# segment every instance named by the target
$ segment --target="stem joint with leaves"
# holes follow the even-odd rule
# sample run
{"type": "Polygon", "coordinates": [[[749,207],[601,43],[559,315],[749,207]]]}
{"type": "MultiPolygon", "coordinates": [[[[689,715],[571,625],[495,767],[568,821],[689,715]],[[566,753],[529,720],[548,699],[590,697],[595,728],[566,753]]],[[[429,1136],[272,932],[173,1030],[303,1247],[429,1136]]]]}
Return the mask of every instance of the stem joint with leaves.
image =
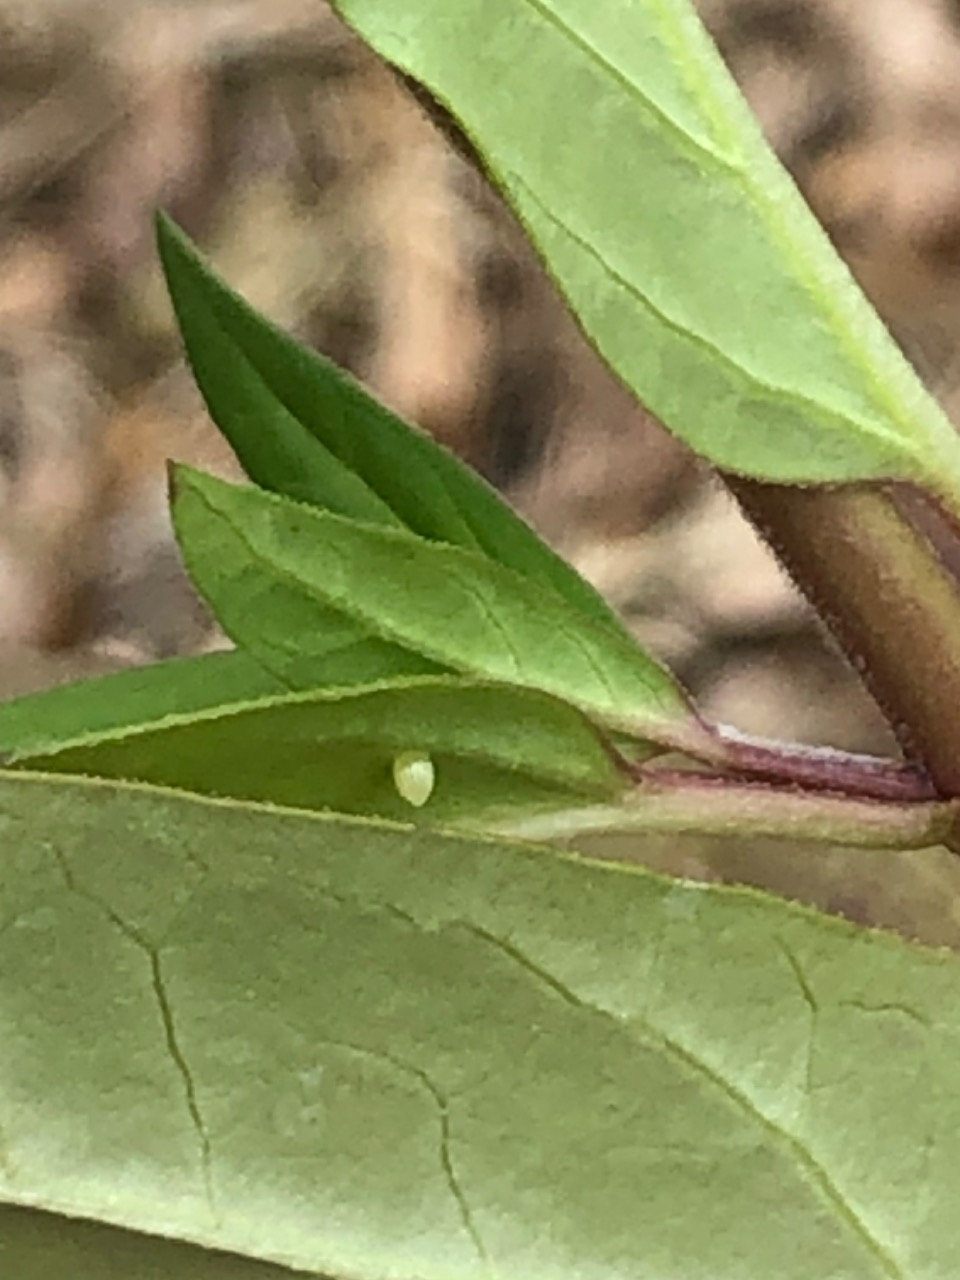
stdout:
{"type": "Polygon", "coordinates": [[[222,1249],[257,1261],[256,1273],[487,1279],[494,1275],[937,1278],[955,1273],[960,1165],[957,961],[756,893],[682,881],[552,848],[611,834],[764,837],[891,851],[960,848],[960,592],[944,552],[960,528],[960,440],[867,305],[767,148],[689,4],[606,0],[336,0],[345,20],[464,131],[464,141],[512,205],[595,346],[622,381],[720,475],[862,677],[895,730],[900,760],[754,739],[705,720],[672,674],[639,645],[610,607],[477,476],[322,356],[296,343],[220,281],[170,218],[158,217],[159,254],[190,363],[211,414],[250,478],[241,486],[173,465],[170,508],[187,569],[235,648],[49,692],[0,707],[0,818],[6,872],[0,881],[0,1261],[31,1275],[41,1241],[47,1272],[79,1275],[76,1260],[132,1249],[129,1273],[218,1276],[222,1249]]]}

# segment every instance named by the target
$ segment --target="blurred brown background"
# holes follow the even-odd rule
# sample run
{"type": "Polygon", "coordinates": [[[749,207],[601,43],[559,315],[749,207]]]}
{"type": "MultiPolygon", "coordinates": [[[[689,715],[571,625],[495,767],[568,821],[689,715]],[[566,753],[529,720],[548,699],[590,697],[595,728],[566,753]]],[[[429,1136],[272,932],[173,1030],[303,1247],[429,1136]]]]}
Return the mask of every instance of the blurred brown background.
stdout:
{"type": "MultiPolygon", "coordinates": [[[[156,265],[150,215],[161,204],[190,231],[233,285],[278,321],[358,373],[392,406],[436,433],[480,469],[625,612],[640,637],[672,665],[712,715],[751,731],[878,751],[893,749],[876,712],[822,638],[805,607],[728,500],[691,457],[634,404],[587,347],[509,216],[475,172],[440,138],[404,88],[351,38],[319,0],[0,0],[0,696],[225,643],[181,574],[165,511],[163,460],[171,455],[234,476],[237,464],[207,421],[182,364],[156,265]]],[[[933,0],[700,0],[701,11],[771,140],[904,349],[949,411],[960,419],[960,3],[933,0]]],[[[938,941],[960,942],[959,875],[945,854],[892,858],[672,842],[662,857],[690,874],[762,880],[861,918],[890,922],[938,941]]]]}

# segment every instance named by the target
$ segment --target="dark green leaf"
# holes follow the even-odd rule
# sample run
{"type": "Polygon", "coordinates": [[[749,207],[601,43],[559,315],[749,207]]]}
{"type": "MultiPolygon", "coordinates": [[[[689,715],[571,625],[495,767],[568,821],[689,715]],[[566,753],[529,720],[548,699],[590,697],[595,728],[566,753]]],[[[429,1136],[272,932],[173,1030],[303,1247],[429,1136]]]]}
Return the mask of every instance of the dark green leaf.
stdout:
{"type": "Polygon", "coordinates": [[[0,1206],[0,1274],[8,1280],[293,1280],[302,1273],[239,1257],[58,1215],[0,1206]]]}
{"type": "Polygon", "coordinates": [[[424,433],[400,420],[333,363],[299,344],[254,311],[209,269],[176,225],[161,215],[158,221],[159,245],[168,284],[193,370],[215,422],[225,434],[251,478],[262,487],[359,520],[409,528],[421,536],[478,551],[560,593],[591,616],[621,628],[616,616],[572,567],[551,551],[487,484],[424,433]]]}
{"type": "Polygon", "coordinates": [[[281,691],[285,686],[242,652],[230,652],[174,660],[103,676],[0,703],[0,756],[49,750],[82,736],[125,731],[133,727],[233,703],[247,701],[281,691]]]}
{"type": "Polygon", "coordinates": [[[345,693],[293,695],[186,717],[169,717],[154,727],[86,735],[52,753],[18,753],[14,759],[34,769],[150,782],[210,794],[310,809],[329,809],[441,825],[480,825],[501,815],[560,808],[586,798],[611,800],[622,794],[626,782],[598,733],[579,712],[541,693],[499,685],[472,685],[452,679],[435,679],[345,693]],[[399,754],[412,750],[429,753],[436,776],[434,790],[421,810],[400,796],[392,772],[399,754]]]}

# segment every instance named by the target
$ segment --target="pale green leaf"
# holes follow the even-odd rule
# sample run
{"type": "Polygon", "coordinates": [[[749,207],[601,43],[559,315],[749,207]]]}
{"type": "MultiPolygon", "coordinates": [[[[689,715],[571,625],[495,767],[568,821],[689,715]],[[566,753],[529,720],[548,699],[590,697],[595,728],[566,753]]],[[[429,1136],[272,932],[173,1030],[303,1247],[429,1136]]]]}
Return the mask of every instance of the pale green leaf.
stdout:
{"type": "Polygon", "coordinates": [[[459,117],[542,252],[587,332],[618,374],[669,427],[715,464],[750,475],[787,482],[916,477],[935,487],[960,485],[960,441],[901,356],[771,153],[687,0],[457,0],[406,0],[385,6],[380,0],[337,0],[338,11],[380,52],[427,86],[459,117]]]}
{"type": "Polygon", "coordinates": [[[187,469],[178,469],[173,488],[173,517],[189,572],[228,633],[262,665],[282,676],[286,673],[285,658],[304,665],[329,644],[325,628],[311,629],[311,608],[337,612],[362,632],[430,664],[466,675],[540,689],[602,717],[610,725],[672,745],[700,740],[699,722],[674,680],[625,634],[587,616],[547,587],[541,587],[478,554],[380,526],[361,524],[250,488],[236,487],[187,469]]]}
{"type": "Polygon", "coordinates": [[[526,848],[350,819],[273,811],[112,784],[11,775],[0,779],[1,1198],[359,1280],[709,1276],[711,1280],[947,1280],[955,1274],[960,1163],[960,962],[748,892],[679,883],[526,848]]]}
{"type": "Polygon", "coordinates": [[[611,800],[624,792],[626,781],[601,737],[581,713],[540,692],[501,685],[472,685],[450,678],[414,681],[373,689],[287,696],[181,716],[115,732],[83,735],[52,753],[18,752],[10,760],[34,769],[150,782],[197,792],[310,809],[327,809],[442,825],[479,825],[516,812],[555,810],[586,798],[611,800]],[[413,750],[430,756],[436,777],[432,792],[423,807],[413,807],[398,791],[392,771],[396,760],[413,750]]]}

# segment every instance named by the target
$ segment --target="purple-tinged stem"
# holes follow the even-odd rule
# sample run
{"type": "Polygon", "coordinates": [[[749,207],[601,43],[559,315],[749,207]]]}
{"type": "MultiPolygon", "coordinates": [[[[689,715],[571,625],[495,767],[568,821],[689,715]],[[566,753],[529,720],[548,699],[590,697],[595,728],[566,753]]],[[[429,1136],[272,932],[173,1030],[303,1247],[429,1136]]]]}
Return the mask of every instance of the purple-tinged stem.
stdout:
{"type": "Polygon", "coordinates": [[[908,759],[923,768],[941,797],[960,797],[960,590],[932,546],[905,518],[886,489],[875,487],[806,488],[777,486],[726,475],[727,485],[815,608],[882,708],[908,759]]]}
{"type": "Polygon", "coordinates": [[[540,841],[565,841],[592,834],[637,833],[668,833],[746,838],[767,837],[869,848],[898,850],[923,848],[946,842],[956,820],[956,802],[891,803],[820,792],[802,791],[681,772],[652,774],[617,805],[598,805],[526,816],[496,824],[494,832],[511,837],[540,841]]]}
{"type": "Polygon", "coordinates": [[[742,778],[796,786],[805,789],[834,792],[862,798],[906,802],[917,802],[936,799],[937,793],[928,775],[918,766],[878,757],[826,748],[776,742],[747,735],[727,726],[716,726],[717,753],[708,762],[730,771],[742,778]]]}

